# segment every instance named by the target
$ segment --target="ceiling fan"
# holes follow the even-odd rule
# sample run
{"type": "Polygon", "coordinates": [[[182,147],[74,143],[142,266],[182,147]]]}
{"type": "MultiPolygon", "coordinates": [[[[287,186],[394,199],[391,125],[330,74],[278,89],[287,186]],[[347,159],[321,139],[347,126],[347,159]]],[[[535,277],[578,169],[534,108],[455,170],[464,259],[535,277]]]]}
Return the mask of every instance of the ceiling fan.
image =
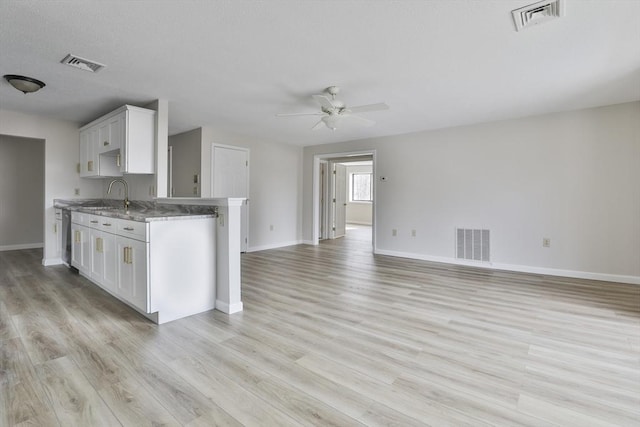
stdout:
{"type": "Polygon", "coordinates": [[[335,131],[339,123],[343,119],[347,119],[368,126],[375,124],[374,121],[352,114],[353,113],[359,113],[386,110],[390,108],[384,103],[369,104],[351,107],[347,107],[344,102],[335,98],[340,91],[339,87],[335,86],[331,86],[325,89],[326,94],[312,95],[313,99],[320,105],[321,111],[317,112],[307,113],[275,114],[279,117],[298,116],[322,116],[318,122],[310,129],[315,130],[319,128],[324,124],[328,128],[335,131]]]}

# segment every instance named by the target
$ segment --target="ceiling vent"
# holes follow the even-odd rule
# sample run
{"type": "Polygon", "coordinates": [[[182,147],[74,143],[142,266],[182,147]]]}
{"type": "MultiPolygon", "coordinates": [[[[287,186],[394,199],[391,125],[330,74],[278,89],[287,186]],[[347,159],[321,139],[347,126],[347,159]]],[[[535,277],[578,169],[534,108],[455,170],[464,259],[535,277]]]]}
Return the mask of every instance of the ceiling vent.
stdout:
{"type": "Polygon", "coordinates": [[[538,2],[532,4],[512,11],[513,17],[517,32],[529,27],[553,20],[558,18],[564,16],[564,4],[565,0],[547,0],[538,2]]]}
{"type": "Polygon", "coordinates": [[[72,54],[68,54],[61,62],[62,63],[83,70],[91,72],[97,72],[106,66],[100,63],[83,58],[76,56],[72,54]]]}

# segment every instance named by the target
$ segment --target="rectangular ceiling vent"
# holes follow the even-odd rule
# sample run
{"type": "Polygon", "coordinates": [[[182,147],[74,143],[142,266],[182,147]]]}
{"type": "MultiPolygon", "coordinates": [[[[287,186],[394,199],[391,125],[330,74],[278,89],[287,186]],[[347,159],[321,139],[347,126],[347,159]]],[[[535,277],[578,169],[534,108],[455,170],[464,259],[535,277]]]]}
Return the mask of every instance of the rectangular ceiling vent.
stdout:
{"type": "Polygon", "coordinates": [[[564,15],[564,4],[565,0],[547,0],[538,2],[532,4],[512,11],[513,17],[517,32],[523,30],[534,25],[536,25],[556,19],[564,15]]]}
{"type": "Polygon", "coordinates": [[[106,66],[100,63],[83,58],[77,56],[72,54],[68,54],[61,62],[62,63],[83,70],[91,72],[97,72],[106,66]]]}
{"type": "Polygon", "coordinates": [[[456,258],[459,259],[486,262],[490,262],[490,230],[486,229],[472,229],[456,228],[456,258]]]}

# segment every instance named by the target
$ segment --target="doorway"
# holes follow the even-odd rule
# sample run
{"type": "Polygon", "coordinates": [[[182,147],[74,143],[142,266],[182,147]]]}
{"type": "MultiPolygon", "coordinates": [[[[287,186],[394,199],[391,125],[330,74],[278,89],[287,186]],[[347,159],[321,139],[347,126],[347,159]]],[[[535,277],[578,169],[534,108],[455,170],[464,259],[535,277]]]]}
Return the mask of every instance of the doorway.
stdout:
{"type": "Polygon", "coordinates": [[[45,182],[44,178],[45,166],[45,141],[41,139],[30,138],[6,135],[0,135],[0,199],[2,203],[0,210],[0,251],[39,248],[43,248],[45,232],[43,218],[43,213],[45,209],[45,182]]]}
{"type": "Polygon", "coordinates": [[[320,240],[338,239],[354,233],[358,233],[358,239],[368,238],[372,249],[375,245],[375,151],[349,153],[338,153],[323,155],[315,155],[314,160],[313,187],[314,191],[313,204],[313,243],[318,244],[320,240]]]}
{"type": "Polygon", "coordinates": [[[212,148],[211,163],[212,167],[211,188],[213,198],[221,197],[237,197],[245,198],[245,201],[241,207],[241,252],[247,252],[249,234],[248,225],[249,221],[248,217],[249,173],[249,149],[240,147],[223,145],[213,143],[212,148]]]}

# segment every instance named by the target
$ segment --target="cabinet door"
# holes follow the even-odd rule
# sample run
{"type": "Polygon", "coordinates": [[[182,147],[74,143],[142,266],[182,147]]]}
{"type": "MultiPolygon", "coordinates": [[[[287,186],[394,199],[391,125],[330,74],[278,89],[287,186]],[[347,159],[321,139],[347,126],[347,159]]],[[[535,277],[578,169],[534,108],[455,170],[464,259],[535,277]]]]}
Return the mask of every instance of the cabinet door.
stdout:
{"type": "Polygon", "coordinates": [[[110,146],[111,142],[110,133],[109,121],[105,120],[97,125],[98,130],[97,145],[97,152],[100,153],[106,152],[111,150],[110,146]]]}
{"type": "Polygon", "coordinates": [[[82,264],[82,254],[83,256],[82,247],[82,229],[85,228],[73,223],[71,225],[72,255],[71,256],[71,265],[76,268],[80,269],[82,264]]]}
{"type": "Polygon", "coordinates": [[[87,276],[91,276],[92,260],[92,251],[91,236],[90,229],[83,226],[79,226],[78,229],[80,236],[80,248],[82,256],[79,268],[78,266],[79,271],[87,276]]]}
{"type": "Polygon", "coordinates": [[[91,129],[86,129],[80,132],[80,176],[83,177],[89,176],[89,167],[92,154],[90,145],[91,143],[91,129]]]}
{"type": "Polygon", "coordinates": [[[144,242],[117,236],[116,240],[116,244],[118,255],[118,277],[117,292],[120,297],[136,307],[146,312],[148,311],[148,277],[147,273],[148,265],[148,244],[144,242]]]}
{"type": "Polygon", "coordinates": [[[102,235],[103,233],[94,229],[90,229],[91,260],[90,267],[90,276],[97,284],[101,285],[104,272],[103,240],[102,235]]]}
{"type": "Polygon", "coordinates": [[[103,266],[104,266],[102,280],[102,284],[104,288],[111,292],[116,292],[116,288],[118,271],[118,265],[116,245],[116,235],[102,232],[102,244],[103,266]]]}
{"type": "Polygon", "coordinates": [[[71,234],[72,242],[72,254],[71,265],[75,267],[84,274],[90,276],[91,272],[91,257],[92,259],[90,230],[86,227],[76,224],[72,224],[71,228],[72,236],[71,234]]]}
{"type": "Polygon", "coordinates": [[[91,127],[80,132],[80,162],[81,166],[80,171],[80,176],[83,177],[98,176],[99,170],[99,154],[97,150],[98,131],[98,127],[91,127]]]}
{"type": "Polygon", "coordinates": [[[56,240],[56,256],[61,258],[62,254],[62,220],[56,220],[55,224],[56,240]]]}
{"type": "Polygon", "coordinates": [[[120,171],[124,173],[153,174],[155,172],[154,148],[155,144],[155,111],[137,108],[132,108],[124,111],[123,122],[123,138],[120,152],[121,156],[120,171]]]}
{"type": "Polygon", "coordinates": [[[110,136],[110,143],[108,151],[121,149],[124,136],[125,116],[125,112],[123,112],[111,118],[108,121],[109,132],[110,136]]]}

